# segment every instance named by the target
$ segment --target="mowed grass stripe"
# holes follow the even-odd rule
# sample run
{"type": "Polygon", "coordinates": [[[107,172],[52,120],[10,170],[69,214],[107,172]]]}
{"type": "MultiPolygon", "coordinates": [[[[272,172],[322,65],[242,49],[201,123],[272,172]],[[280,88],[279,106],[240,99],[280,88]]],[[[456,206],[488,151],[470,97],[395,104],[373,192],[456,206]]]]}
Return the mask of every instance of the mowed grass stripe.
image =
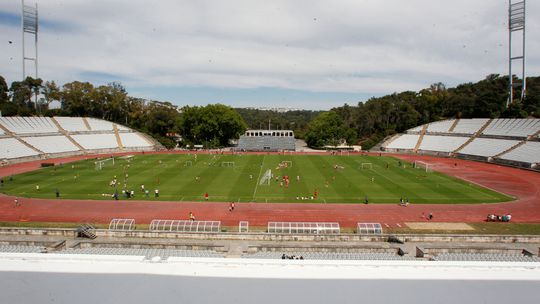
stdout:
{"type": "Polygon", "coordinates": [[[246,198],[253,194],[253,192],[258,182],[257,177],[261,164],[261,159],[255,155],[243,155],[242,157],[238,157],[230,161],[235,161],[235,170],[239,170],[239,174],[234,178],[230,181],[233,183],[233,187],[228,187],[227,195],[231,201],[252,201],[247,199],[246,198]]]}

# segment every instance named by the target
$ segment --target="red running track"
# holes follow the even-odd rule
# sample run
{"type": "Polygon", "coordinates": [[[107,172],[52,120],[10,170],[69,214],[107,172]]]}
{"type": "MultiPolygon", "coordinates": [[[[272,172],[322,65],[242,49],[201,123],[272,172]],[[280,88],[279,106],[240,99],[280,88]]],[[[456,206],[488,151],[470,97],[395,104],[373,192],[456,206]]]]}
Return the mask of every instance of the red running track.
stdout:
{"type": "MultiPolygon", "coordinates": [[[[19,198],[20,206],[16,207],[12,196],[0,195],[0,221],[67,222],[76,222],[107,223],[113,218],[134,218],[137,223],[148,223],[153,219],[188,219],[189,212],[193,212],[197,220],[220,220],[224,226],[236,226],[242,220],[249,221],[250,226],[266,226],[268,221],[339,222],[342,227],[356,227],[356,222],[380,222],[394,227],[406,222],[428,221],[424,217],[431,212],[434,216],[433,221],[444,222],[483,222],[489,213],[502,214],[511,213],[513,222],[528,223],[540,223],[540,174],[535,172],[491,164],[463,160],[411,155],[392,155],[405,160],[422,160],[431,164],[435,170],[499,191],[517,198],[514,202],[466,205],[412,204],[406,208],[395,205],[371,204],[289,204],[237,203],[234,212],[228,211],[228,203],[200,202],[172,202],[120,201],[65,200],[19,198]]],[[[38,169],[42,161],[36,161],[0,168],[0,177],[38,169]]],[[[69,158],[47,160],[47,162],[64,163],[97,156],[80,156],[69,158]]]]}

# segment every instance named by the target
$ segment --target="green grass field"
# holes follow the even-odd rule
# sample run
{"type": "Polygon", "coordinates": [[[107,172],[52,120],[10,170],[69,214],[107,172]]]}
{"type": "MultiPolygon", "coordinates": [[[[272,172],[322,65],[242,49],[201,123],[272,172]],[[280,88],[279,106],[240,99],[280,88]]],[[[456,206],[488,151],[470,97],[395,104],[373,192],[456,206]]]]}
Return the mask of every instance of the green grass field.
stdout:
{"type": "Polygon", "coordinates": [[[138,155],[129,160],[115,157],[115,166],[108,160],[100,171],[96,169],[95,159],[46,168],[5,179],[2,192],[23,197],[54,198],[57,188],[62,199],[110,199],[116,189],[108,184],[116,175],[118,182],[118,192],[121,200],[127,199],[121,195],[127,172],[128,176],[127,190],[135,190],[135,200],[202,201],[207,191],[210,201],[329,203],[362,203],[367,195],[370,203],[398,203],[401,198],[408,198],[411,203],[455,204],[503,202],[513,198],[437,172],[426,173],[423,169],[413,169],[410,163],[400,167],[397,159],[389,157],[359,156],[277,155],[220,155],[159,154],[155,155],[138,155]],[[274,176],[269,185],[259,183],[260,179],[269,168],[274,176]],[[279,185],[283,175],[289,176],[290,182],[289,187],[279,185]],[[141,190],[141,183],[151,192],[148,199],[141,190]],[[289,162],[293,165],[278,169],[281,162],[289,162]],[[362,167],[361,163],[372,163],[372,169],[362,167]],[[159,198],[153,197],[156,187],[160,193],[159,198]],[[223,166],[225,162],[233,162],[235,166],[223,166]],[[311,199],[316,190],[319,197],[311,199]]]}

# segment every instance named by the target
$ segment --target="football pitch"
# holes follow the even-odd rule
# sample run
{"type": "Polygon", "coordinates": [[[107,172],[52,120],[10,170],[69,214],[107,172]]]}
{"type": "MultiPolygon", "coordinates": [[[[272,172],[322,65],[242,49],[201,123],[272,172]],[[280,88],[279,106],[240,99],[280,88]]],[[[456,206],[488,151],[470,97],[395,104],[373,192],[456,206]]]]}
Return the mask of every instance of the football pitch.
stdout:
{"type": "Polygon", "coordinates": [[[2,192],[15,196],[41,198],[55,198],[57,189],[61,199],[77,199],[110,200],[116,191],[120,200],[177,201],[205,201],[206,192],[210,201],[269,203],[364,203],[367,198],[369,203],[397,204],[402,199],[414,204],[460,204],[501,202],[512,200],[509,196],[436,172],[428,172],[420,168],[413,168],[412,164],[390,157],[355,155],[348,156],[312,155],[268,155],[238,154],[234,155],[192,154],[153,154],[128,157],[117,157],[100,163],[94,159],[45,168],[11,177],[5,177],[2,192]],[[135,196],[127,199],[122,190],[133,191],[135,196]],[[155,189],[159,189],[159,197],[155,197],[155,189]],[[148,194],[143,191],[141,185],[148,190],[148,194]],[[116,186],[111,185],[116,177],[116,186]],[[288,176],[288,181],[282,177],[288,176]]]}

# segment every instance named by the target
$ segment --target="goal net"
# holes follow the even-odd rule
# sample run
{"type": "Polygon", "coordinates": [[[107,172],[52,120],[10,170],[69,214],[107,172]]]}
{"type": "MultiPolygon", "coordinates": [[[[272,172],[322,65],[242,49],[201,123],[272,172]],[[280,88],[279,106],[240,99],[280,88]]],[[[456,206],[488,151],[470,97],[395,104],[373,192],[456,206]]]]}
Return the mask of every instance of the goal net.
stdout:
{"type": "Polygon", "coordinates": [[[192,161],[185,161],[184,166],[187,167],[189,166],[190,168],[193,164],[192,163],[192,161]]]}
{"type": "Polygon", "coordinates": [[[98,160],[95,163],[95,169],[97,170],[101,170],[108,164],[112,164],[114,167],[115,162],[114,158],[106,158],[108,159],[98,160]]]}
{"type": "Polygon", "coordinates": [[[259,184],[260,185],[270,185],[270,184],[272,177],[272,173],[271,169],[268,169],[260,179],[259,184]]]}
{"type": "Polygon", "coordinates": [[[361,169],[373,169],[372,163],[361,163],[361,169]]]}
{"type": "Polygon", "coordinates": [[[432,169],[430,164],[422,161],[414,161],[413,166],[415,168],[425,170],[425,172],[432,172],[432,169]]]}
{"type": "Polygon", "coordinates": [[[221,167],[235,167],[235,162],[227,161],[229,162],[223,162],[221,163],[221,167]]]}

